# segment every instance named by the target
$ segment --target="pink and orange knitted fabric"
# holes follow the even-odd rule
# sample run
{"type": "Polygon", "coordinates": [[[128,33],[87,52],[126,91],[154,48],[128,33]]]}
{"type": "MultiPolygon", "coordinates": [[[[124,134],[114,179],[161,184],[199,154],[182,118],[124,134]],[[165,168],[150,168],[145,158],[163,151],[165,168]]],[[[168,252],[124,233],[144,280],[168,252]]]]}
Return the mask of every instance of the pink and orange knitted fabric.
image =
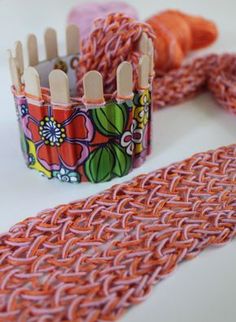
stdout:
{"type": "Polygon", "coordinates": [[[209,152],[197,154],[186,160],[148,174],[139,176],[127,183],[123,183],[90,198],[43,211],[36,217],[29,218],[11,228],[9,232],[0,237],[0,321],[114,321],[131,306],[146,299],[154,285],[173,271],[179,263],[185,259],[192,259],[208,246],[221,245],[231,240],[236,234],[236,144],[209,152]]]}

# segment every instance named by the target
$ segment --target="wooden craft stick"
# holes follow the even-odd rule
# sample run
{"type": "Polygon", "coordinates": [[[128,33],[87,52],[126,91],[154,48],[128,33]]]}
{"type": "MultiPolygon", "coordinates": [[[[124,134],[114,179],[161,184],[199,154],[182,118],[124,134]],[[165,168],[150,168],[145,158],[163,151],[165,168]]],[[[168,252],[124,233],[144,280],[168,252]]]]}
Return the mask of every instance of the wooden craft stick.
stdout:
{"type": "Polygon", "coordinates": [[[150,63],[150,59],[148,55],[143,55],[140,59],[138,67],[138,85],[140,89],[147,89],[149,86],[149,77],[150,63]]]}
{"type": "Polygon", "coordinates": [[[55,30],[53,28],[49,28],[45,31],[44,40],[45,38],[45,42],[46,56],[47,60],[50,60],[54,58],[58,57],[57,39],[57,35],[55,30]]]}
{"type": "Polygon", "coordinates": [[[143,32],[139,40],[138,47],[140,53],[145,55],[148,54],[148,37],[146,33],[144,32],[143,32]]]}
{"type": "Polygon", "coordinates": [[[149,60],[149,76],[153,76],[154,74],[154,49],[152,39],[149,38],[148,41],[148,54],[150,59],[149,60]]]}
{"type": "Polygon", "coordinates": [[[28,34],[27,42],[28,60],[29,66],[34,66],[38,64],[39,63],[38,50],[37,38],[36,37],[34,34],[30,34],[29,36],[28,34]]]}
{"type": "Polygon", "coordinates": [[[19,73],[19,69],[17,67],[16,61],[12,54],[11,50],[8,50],[8,54],[9,58],[8,57],[9,63],[10,72],[11,76],[12,84],[15,88],[16,92],[16,94],[20,94],[21,90],[21,78],[19,73]]]}
{"type": "Polygon", "coordinates": [[[40,84],[40,80],[38,72],[34,67],[30,66],[26,68],[23,76],[25,84],[25,93],[33,97],[33,98],[40,99],[38,100],[42,99],[41,89],[40,84]]]}
{"type": "Polygon", "coordinates": [[[104,101],[103,88],[103,80],[102,76],[99,72],[95,71],[88,71],[83,78],[84,97],[86,103],[103,103],[104,101]]]}
{"type": "Polygon", "coordinates": [[[133,96],[133,71],[131,63],[124,61],[118,66],[117,71],[117,98],[132,98],[133,96]]]}
{"type": "Polygon", "coordinates": [[[24,67],[23,52],[22,43],[19,41],[18,40],[15,44],[15,56],[16,64],[20,74],[20,78],[23,75],[24,71],[24,67]]]}
{"type": "Polygon", "coordinates": [[[67,75],[61,70],[53,70],[49,75],[49,84],[51,96],[52,103],[56,105],[60,105],[60,104],[64,105],[68,105],[70,104],[69,85],[69,81],[67,75]]]}
{"type": "Polygon", "coordinates": [[[78,54],[80,51],[80,41],[79,28],[75,25],[68,25],[66,29],[66,39],[67,51],[67,55],[76,54],[78,54]]]}

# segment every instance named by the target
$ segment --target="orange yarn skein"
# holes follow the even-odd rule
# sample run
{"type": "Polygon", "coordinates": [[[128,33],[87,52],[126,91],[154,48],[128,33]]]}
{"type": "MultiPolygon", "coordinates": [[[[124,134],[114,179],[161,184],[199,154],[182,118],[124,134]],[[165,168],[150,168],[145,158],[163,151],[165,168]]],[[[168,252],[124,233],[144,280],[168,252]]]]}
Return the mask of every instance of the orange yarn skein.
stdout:
{"type": "Polygon", "coordinates": [[[189,51],[203,48],[208,46],[216,40],[218,33],[216,25],[212,22],[201,17],[188,15],[176,10],[167,10],[151,17],[146,22],[151,25],[156,35],[154,42],[157,54],[155,60],[155,67],[157,71],[166,71],[180,67],[183,60],[189,51]]]}

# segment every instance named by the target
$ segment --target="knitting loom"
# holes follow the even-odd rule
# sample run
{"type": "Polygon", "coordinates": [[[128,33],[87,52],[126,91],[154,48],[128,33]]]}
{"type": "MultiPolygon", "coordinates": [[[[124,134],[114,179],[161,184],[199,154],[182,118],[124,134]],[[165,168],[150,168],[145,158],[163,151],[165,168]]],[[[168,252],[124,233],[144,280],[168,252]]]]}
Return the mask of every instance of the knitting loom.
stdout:
{"type": "Polygon", "coordinates": [[[15,43],[15,56],[9,50],[9,62],[12,80],[12,86],[20,132],[21,149],[28,167],[36,170],[48,178],[56,178],[62,181],[76,183],[87,181],[96,183],[110,180],[115,177],[121,177],[129,173],[132,169],[141,165],[150,153],[151,149],[151,116],[152,112],[151,95],[151,86],[153,74],[153,47],[151,41],[144,32],[139,41],[139,50],[142,55],[139,62],[138,85],[133,85],[133,72],[131,63],[125,61],[120,64],[116,72],[117,84],[116,96],[103,93],[103,79],[100,73],[93,70],[85,74],[83,78],[83,85],[84,97],[78,97],[75,70],[79,63],[80,52],[79,31],[75,25],[69,25],[66,30],[66,42],[67,52],[66,56],[59,56],[58,51],[56,30],[48,28],[45,33],[46,61],[39,61],[37,38],[32,34],[28,36],[27,47],[29,66],[24,69],[23,48],[21,41],[15,43]]]}

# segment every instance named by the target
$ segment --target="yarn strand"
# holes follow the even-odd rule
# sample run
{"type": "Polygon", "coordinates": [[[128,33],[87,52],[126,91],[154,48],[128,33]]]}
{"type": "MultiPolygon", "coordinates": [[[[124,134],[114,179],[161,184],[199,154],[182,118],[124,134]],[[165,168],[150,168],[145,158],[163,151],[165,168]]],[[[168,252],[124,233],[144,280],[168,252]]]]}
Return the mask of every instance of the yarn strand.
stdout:
{"type": "MultiPolygon", "coordinates": [[[[134,81],[137,85],[138,64],[140,56],[137,44],[142,32],[146,32],[150,38],[158,43],[158,39],[155,41],[155,34],[150,26],[146,23],[138,22],[133,18],[118,14],[109,14],[106,18],[102,18],[95,21],[94,29],[87,40],[83,45],[80,64],[77,71],[78,89],[82,94],[82,77],[86,72],[94,69],[102,74],[104,82],[104,92],[107,94],[114,94],[116,90],[116,72],[117,68],[122,61],[126,60],[132,63],[134,71],[134,81]]],[[[209,90],[220,104],[225,108],[232,112],[236,113],[236,98],[234,88],[236,64],[236,55],[225,54],[227,55],[211,55],[201,58],[197,58],[190,63],[166,72],[159,70],[156,64],[155,69],[156,75],[153,81],[153,95],[152,99],[155,108],[163,107],[167,105],[174,105],[192,97],[204,90],[209,90]]],[[[173,16],[173,12],[168,11],[163,14],[165,23],[173,16]]],[[[216,32],[211,35],[209,30],[208,45],[216,38],[216,32]]],[[[194,31],[196,28],[196,22],[191,21],[194,31]]],[[[177,38],[184,43],[179,34],[175,33],[177,38]]],[[[201,46],[205,46],[208,42],[202,43],[201,46]]],[[[209,22],[210,29],[214,26],[209,22]]],[[[186,46],[185,51],[190,50],[186,46]]],[[[200,40],[198,40],[199,46],[200,48],[200,40]]],[[[198,45],[190,45],[195,47],[198,45]]],[[[159,57],[157,51],[156,56],[159,57]]],[[[198,35],[197,37],[202,38],[198,35]]]]}

